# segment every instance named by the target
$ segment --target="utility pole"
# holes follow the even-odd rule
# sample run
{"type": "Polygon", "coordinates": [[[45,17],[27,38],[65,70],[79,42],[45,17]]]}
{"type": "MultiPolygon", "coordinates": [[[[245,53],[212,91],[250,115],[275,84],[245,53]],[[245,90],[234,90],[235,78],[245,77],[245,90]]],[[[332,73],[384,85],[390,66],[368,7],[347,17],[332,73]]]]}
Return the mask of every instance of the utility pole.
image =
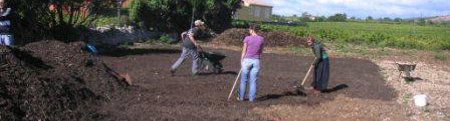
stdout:
{"type": "Polygon", "coordinates": [[[121,23],[121,10],[122,4],[122,0],[117,0],[118,5],[117,9],[118,8],[117,12],[118,18],[118,24],[120,27],[121,23]]]}

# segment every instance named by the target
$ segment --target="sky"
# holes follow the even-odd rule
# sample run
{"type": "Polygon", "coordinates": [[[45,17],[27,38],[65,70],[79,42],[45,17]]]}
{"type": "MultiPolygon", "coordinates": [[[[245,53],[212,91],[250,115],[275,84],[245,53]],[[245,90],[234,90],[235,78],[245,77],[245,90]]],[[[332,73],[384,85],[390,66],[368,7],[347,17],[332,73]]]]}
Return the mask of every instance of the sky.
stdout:
{"type": "Polygon", "coordinates": [[[371,16],[374,18],[388,17],[393,18],[399,17],[400,18],[409,18],[426,17],[437,16],[450,15],[450,0],[263,0],[273,5],[273,14],[288,16],[296,15],[300,17],[303,12],[307,12],[315,16],[328,16],[333,15],[336,13],[346,13],[348,17],[353,17],[365,19],[367,16],[371,16]]]}

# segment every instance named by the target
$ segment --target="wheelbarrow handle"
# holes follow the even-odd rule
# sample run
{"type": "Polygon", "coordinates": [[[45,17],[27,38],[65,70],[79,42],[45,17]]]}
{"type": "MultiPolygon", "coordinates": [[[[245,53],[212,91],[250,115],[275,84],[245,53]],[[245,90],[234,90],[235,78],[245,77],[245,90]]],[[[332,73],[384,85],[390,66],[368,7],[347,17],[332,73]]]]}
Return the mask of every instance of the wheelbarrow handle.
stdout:
{"type": "Polygon", "coordinates": [[[200,52],[203,52],[203,48],[199,45],[197,46],[200,52]]]}

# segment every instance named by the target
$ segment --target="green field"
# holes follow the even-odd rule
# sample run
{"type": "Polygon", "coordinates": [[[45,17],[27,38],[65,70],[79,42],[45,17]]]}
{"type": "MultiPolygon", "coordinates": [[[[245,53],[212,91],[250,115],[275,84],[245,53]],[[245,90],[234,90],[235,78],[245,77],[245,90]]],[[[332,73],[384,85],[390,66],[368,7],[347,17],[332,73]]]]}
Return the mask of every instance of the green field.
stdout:
{"type": "Polygon", "coordinates": [[[306,26],[296,26],[294,27],[290,26],[268,25],[266,24],[261,27],[265,31],[284,31],[303,37],[311,34],[328,42],[339,43],[348,43],[362,45],[366,45],[378,47],[383,47],[402,48],[409,49],[432,50],[450,50],[450,27],[422,26],[404,23],[402,24],[375,23],[363,22],[311,22],[306,26]]]}

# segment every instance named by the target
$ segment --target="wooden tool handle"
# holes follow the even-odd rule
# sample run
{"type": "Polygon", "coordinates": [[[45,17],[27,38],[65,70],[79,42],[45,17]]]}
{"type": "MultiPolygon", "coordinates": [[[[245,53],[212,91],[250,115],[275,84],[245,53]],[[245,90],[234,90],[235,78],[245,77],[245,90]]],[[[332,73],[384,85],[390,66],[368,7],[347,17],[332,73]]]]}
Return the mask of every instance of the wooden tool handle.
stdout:
{"type": "Polygon", "coordinates": [[[309,75],[313,67],[313,65],[311,65],[304,78],[301,84],[303,86],[309,75]]]}
{"type": "Polygon", "coordinates": [[[236,85],[241,73],[241,70],[240,70],[236,78],[231,91],[230,92],[227,100],[229,101],[234,90],[236,85]]]}

